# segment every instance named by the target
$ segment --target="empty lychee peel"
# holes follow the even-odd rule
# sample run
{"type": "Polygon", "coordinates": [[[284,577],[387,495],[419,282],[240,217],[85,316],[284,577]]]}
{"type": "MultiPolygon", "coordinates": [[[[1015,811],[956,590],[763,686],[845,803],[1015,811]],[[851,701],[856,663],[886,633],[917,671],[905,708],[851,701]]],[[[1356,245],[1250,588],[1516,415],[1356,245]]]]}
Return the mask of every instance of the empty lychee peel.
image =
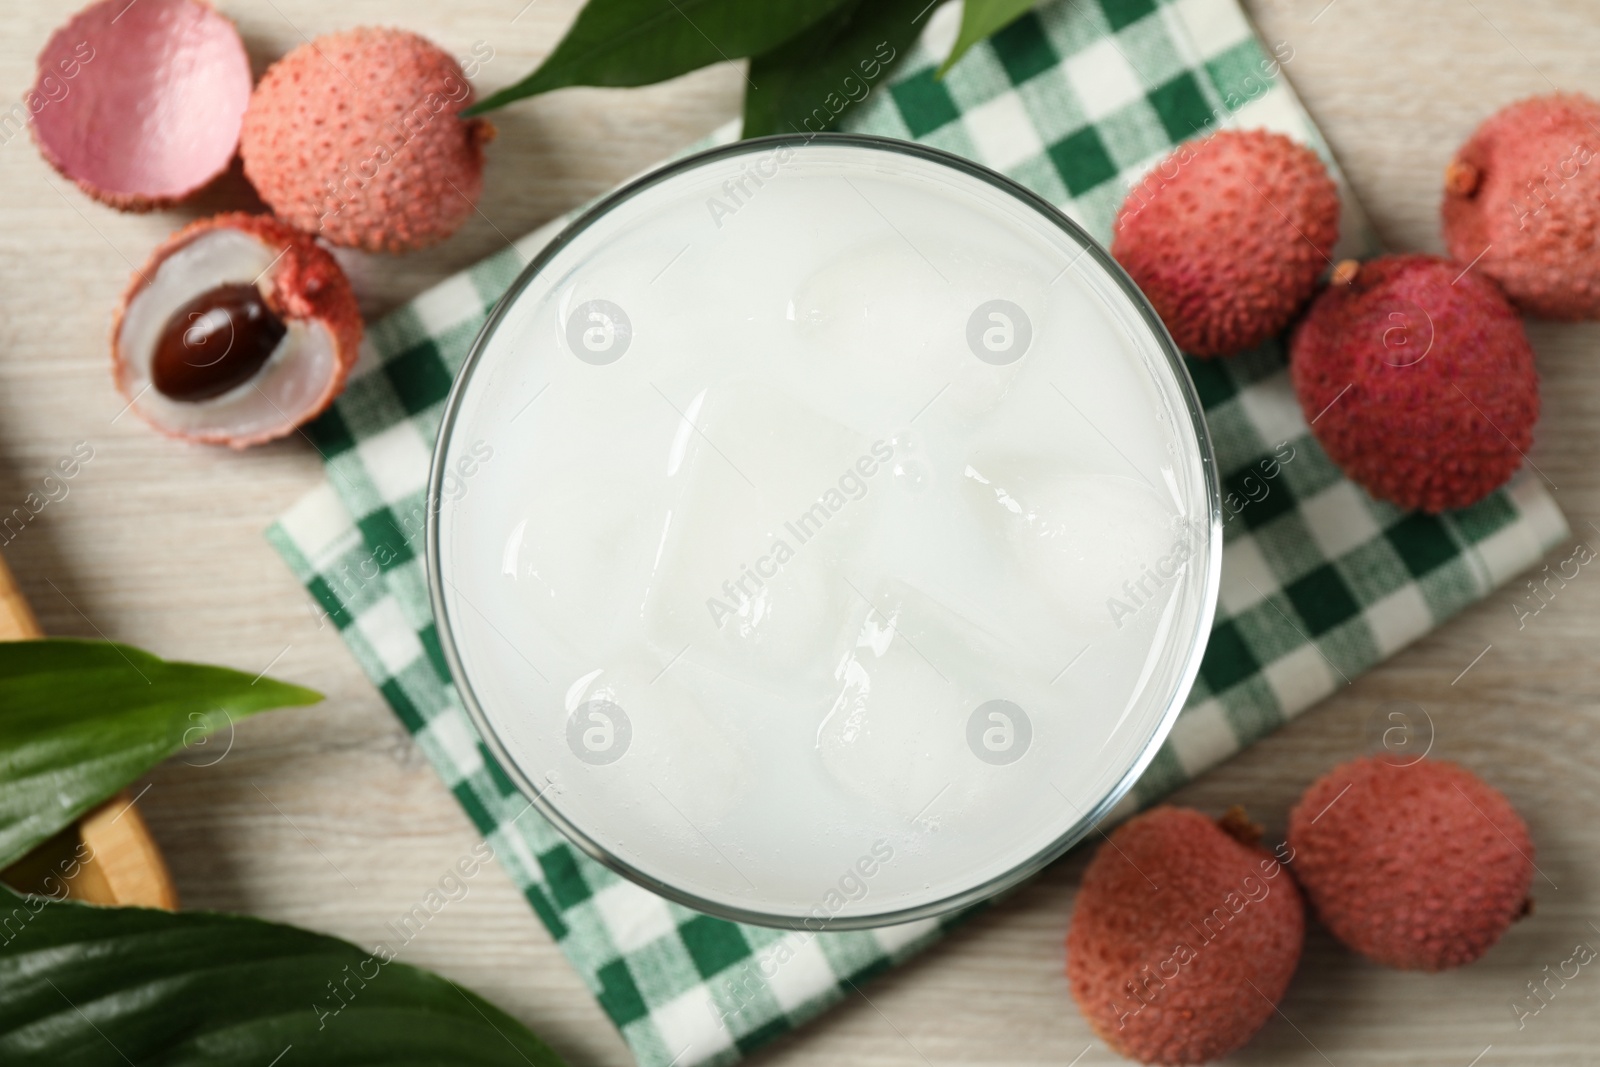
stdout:
{"type": "Polygon", "coordinates": [[[28,100],[39,105],[31,124],[33,138],[46,162],[92,197],[121,210],[143,212],[186,200],[226,171],[235,154],[252,83],[248,58],[234,24],[201,0],[103,0],[80,11],[52,35],[38,56],[36,81],[28,100]]]}

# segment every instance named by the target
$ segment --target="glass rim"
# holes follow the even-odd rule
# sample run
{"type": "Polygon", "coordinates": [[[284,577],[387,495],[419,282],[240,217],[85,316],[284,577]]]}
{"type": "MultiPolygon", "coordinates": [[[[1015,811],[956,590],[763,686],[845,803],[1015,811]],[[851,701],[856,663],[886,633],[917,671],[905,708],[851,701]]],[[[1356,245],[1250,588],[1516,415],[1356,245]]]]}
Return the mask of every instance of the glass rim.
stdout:
{"type": "Polygon", "coordinates": [[[674,903],[721,919],[765,927],[796,930],[861,930],[944,916],[992,898],[1028,880],[1088,836],[1127,795],[1161,748],[1192,690],[1209,637],[1220,589],[1222,506],[1215,454],[1197,391],[1180,352],[1152,304],[1100,242],[1049,201],[1002,174],[966,158],[926,145],[870,134],[825,132],[812,134],[779,134],[737,141],[685,155],[629,181],[584,209],[536,254],[497,301],[473,341],[447,396],[433,450],[426,490],[425,561],[429,600],[443,654],[462,704],[490,753],[535,811],[552,823],[573,846],[622,877],[674,903]],[[1068,234],[1117,286],[1143,320],[1172,375],[1194,435],[1206,500],[1207,559],[1197,629],[1169,701],[1136,760],[1099,800],[1051,842],[1025,860],[978,885],[920,904],[873,913],[827,916],[770,912],[709,900],[672,885],[617,856],[565,816],[524,773],[506,749],[474,693],[456,644],[446,599],[439,526],[446,457],[466,390],[496,330],[520,295],[556,257],[609,212],[667,180],[712,162],[768,149],[797,148],[820,144],[897,153],[952,168],[1010,195],[1068,234]]]}

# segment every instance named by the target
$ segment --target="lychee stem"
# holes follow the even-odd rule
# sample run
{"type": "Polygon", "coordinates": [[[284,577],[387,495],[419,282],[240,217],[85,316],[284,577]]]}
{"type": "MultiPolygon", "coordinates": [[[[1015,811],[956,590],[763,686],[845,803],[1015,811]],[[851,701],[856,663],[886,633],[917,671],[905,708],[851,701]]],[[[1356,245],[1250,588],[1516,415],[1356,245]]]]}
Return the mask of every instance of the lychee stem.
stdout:
{"type": "Polygon", "coordinates": [[[1246,846],[1258,845],[1264,833],[1264,827],[1251,821],[1242,805],[1233,805],[1217,821],[1218,826],[1225,833],[1246,846]]]}
{"type": "Polygon", "coordinates": [[[1349,285],[1353,283],[1360,270],[1360,262],[1351,258],[1342,261],[1335,266],[1330,277],[1330,283],[1334,285],[1349,285]]]}
{"type": "Polygon", "coordinates": [[[1478,188],[1482,177],[1481,170],[1472,164],[1458,159],[1452,161],[1445,169],[1445,186],[1447,194],[1466,197],[1473,195],[1478,188]]]}

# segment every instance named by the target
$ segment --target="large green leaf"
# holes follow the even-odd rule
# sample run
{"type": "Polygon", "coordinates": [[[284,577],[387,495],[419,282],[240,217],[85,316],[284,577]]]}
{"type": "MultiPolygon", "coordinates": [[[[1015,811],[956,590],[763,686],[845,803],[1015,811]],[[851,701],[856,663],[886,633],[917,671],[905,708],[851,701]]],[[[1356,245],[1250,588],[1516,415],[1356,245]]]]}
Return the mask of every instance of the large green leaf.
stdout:
{"type": "Polygon", "coordinates": [[[942,77],[971,47],[1007,26],[1033,7],[1037,0],[965,0],[959,34],[950,54],[938,71],[938,76],[942,77]]]}
{"type": "Polygon", "coordinates": [[[849,0],[844,7],[787,42],[752,59],[749,74],[751,84],[745,95],[743,136],[747,138],[776,133],[819,132],[832,126],[841,113],[886,83],[888,69],[902,57],[926,25],[929,0],[849,0]]]}
{"type": "Polygon", "coordinates": [[[536,94],[574,85],[625,87],[660,82],[719,61],[736,59],[766,52],[840,7],[847,0],[589,0],[555,50],[530,75],[468,109],[465,114],[481,113],[536,94]]]}
{"type": "Polygon", "coordinates": [[[392,960],[388,945],[374,955],[340,939],[246,917],[203,912],[175,913],[133,908],[108,908],[22,897],[0,885],[0,1062],[10,1067],[123,1067],[129,1064],[203,1067],[344,1067],[354,1065],[465,1067],[560,1067],[562,1060],[519,1022],[481,998],[434,974],[392,960]]]}
{"type": "Polygon", "coordinates": [[[169,662],[132,647],[106,642],[71,640],[0,642],[0,868],[6,866],[167,757],[241,717],[271,708],[316,703],[322,695],[307,689],[218,667],[169,662]]]}

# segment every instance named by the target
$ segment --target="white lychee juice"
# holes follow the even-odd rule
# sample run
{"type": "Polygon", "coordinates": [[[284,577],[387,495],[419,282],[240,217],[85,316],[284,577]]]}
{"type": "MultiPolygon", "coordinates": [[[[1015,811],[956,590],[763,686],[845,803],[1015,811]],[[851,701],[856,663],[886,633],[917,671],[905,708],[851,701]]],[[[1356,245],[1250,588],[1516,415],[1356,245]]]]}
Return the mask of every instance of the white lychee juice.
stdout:
{"type": "Polygon", "coordinates": [[[464,701],[504,765],[543,813],[594,856],[661,893],[707,912],[776,925],[849,926],[927,916],[996,892],[1047,862],[1103,819],[1156,751],[1193,681],[1214,605],[1221,544],[1209,447],[1188,380],[1154,316],[1105,255],[1064,218],[1002,179],[938,153],[896,142],[832,137],[746,143],[704,154],[644,178],[579,220],[522,275],[480,337],[447,408],[434,471],[430,565],[435,611],[464,701]]]}

